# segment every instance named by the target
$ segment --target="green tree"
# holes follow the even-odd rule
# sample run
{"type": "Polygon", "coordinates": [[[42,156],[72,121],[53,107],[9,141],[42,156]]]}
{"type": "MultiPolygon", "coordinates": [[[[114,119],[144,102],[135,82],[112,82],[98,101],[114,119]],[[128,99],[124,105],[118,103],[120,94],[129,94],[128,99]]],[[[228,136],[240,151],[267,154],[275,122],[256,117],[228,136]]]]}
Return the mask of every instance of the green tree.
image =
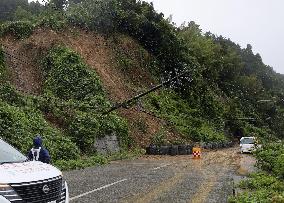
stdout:
{"type": "Polygon", "coordinates": [[[179,28],[180,30],[179,35],[183,38],[188,49],[188,54],[192,57],[196,58],[199,64],[200,70],[199,70],[203,77],[210,81],[218,81],[220,72],[222,70],[222,66],[220,58],[220,51],[221,47],[213,41],[211,37],[207,35],[202,35],[202,31],[199,27],[195,22],[191,21],[187,26],[183,25],[179,28]]]}
{"type": "Polygon", "coordinates": [[[14,14],[14,20],[30,20],[32,18],[32,14],[28,11],[19,6],[18,6],[14,14]]]}
{"type": "Polygon", "coordinates": [[[65,6],[67,6],[68,1],[66,0],[50,0],[48,4],[55,8],[55,9],[62,10],[63,10],[65,6]]]}
{"type": "Polygon", "coordinates": [[[0,22],[3,21],[9,21],[13,20],[14,16],[14,13],[19,6],[23,9],[27,9],[29,4],[28,1],[29,0],[1,0],[0,3],[0,22]]]}

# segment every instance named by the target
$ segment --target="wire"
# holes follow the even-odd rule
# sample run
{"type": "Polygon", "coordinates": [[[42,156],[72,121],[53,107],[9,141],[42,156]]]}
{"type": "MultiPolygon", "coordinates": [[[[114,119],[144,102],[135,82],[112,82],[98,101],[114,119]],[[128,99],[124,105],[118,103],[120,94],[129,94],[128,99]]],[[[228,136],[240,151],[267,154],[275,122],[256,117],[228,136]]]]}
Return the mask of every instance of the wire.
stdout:
{"type": "MultiPolygon", "coordinates": [[[[22,63],[27,64],[25,65],[30,65],[34,67],[37,67],[35,65],[31,64],[31,63],[21,59],[10,53],[9,53],[3,49],[3,53],[7,56],[11,58],[13,58],[21,62],[22,63]]],[[[2,44],[0,45],[6,49],[8,49],[10,48],[2,44]]],[[[25,56],[24,54],[20,54],[20,55],[25,56]]]]}

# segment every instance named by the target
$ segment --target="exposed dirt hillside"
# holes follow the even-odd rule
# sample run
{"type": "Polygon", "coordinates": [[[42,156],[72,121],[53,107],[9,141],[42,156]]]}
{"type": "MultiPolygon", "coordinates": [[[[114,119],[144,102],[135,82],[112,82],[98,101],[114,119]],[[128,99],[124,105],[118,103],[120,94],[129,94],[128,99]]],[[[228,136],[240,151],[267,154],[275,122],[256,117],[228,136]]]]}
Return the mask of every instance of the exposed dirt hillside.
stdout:
{"type": "MultiPolygon", "coordinates": [[[[135,95],[141,91],[154,85],[155,81],[145,67],[145,64],[150,56],[134,41],[130,38],[125,36],[118,36],[114,38],[107,38],[98,34],[77,29],[70,29],[63,32],[57,32],[47,29],[38,29],[29,38],[22,40],[16,40],[10,36],[0,39],[0,43],[3,44],[6,52],[15,57],[6,56],[6,61],[9,67],[10,79],[17,89],[28,94],[41,95],[43,80],[40,63],[41,59],[49,49],[57,45],[64,45],[71,48],[81,55],[84,60],[91,68],[95,69],[101,79],[109,98],[113,103],[122,101],[135,95]],[[122,68],[119,61],[125,57],[131,61],[128,65],[128,69],[122,68]]],[[[142,112],[137,111],[135,107],[130,109],[123,109],[119,110],[120,115],[124,117],[128,120],[130,129],[130,134],[138,145],[145,146],[150,143],[151,138],[166,124],[163,121],[142,112]]],[[[168,137],[174,139],[179,136],[172,132],[168,132],[168,137]]]]}

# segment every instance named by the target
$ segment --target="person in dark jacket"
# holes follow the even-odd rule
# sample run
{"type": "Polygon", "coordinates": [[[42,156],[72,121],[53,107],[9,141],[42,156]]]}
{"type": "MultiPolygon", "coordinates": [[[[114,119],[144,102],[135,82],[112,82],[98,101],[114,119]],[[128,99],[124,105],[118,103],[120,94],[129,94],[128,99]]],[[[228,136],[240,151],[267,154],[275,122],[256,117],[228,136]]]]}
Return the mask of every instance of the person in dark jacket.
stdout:
{"type": "Polygon", "coordinates": [[[48,150],[43,147],[43,145],[42,140],[40,136],[36,136],[33,141],[34,147],[29,151],[28,156],[29,160],[34,161],[41,161],[41,162],[49,164],[51,159],[49,154],[48,150]]]}

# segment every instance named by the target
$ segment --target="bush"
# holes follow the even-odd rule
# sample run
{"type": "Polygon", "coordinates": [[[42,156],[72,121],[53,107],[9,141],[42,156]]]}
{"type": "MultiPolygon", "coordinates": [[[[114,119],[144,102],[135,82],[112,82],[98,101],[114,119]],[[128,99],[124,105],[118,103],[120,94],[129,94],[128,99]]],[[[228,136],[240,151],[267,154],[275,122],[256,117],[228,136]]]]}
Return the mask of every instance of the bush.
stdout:
{"type": "Polygon", "coordinates": [[[0,133],[3,138],[21,151],[22,151],[25,155],[32,146],[33,139],[36,134],[40,134],[44,141],[45,146],[50,152],[52,159],[57,160],[65,160],[78,158],[79,152],[77,146],[73,143],[68,138],[58,131],[49,126],[42,116],[41,113],[35,110],[30,107],[18,107],[12,106],[4,102],[0,102],[0,133]]]}
{"type": "Polygon", "coordinates": [[[73,120],[70,124],[68,128],[68,133],[72,139],[83,152],[90,152],[91,149],[92,151],[93,145],[98,135],[99,127],[99,123],[97,119],[92,114],[84,113],[80,113],[78,112],[73,120]]]}
{"type": "Polygon", "coordinates": [[[4,53],[1,45],[0,48],[0,84],[4,83],[6,79],[6,68],[5,64],[4,53]]]}
{"type": "Polygon", "coordinates": [[[166,138],[166,134],[165,129],[161,128],[153,137],[151,141],[151,143],[155,145],[160,146],[167,144],[168,144],[168,142],[166,138]]]}
{"type": "Polygon", "coordinates": [[[224,133],[219,132],[211,126],[208,124],[204,123],[200,129],[199,129],[197,134],[198,140],[198,141],[209,142],[223,142],[227,140],[227,139],[224,134],[224,133]]]}
{"type": "Polygon", "coordinates": [[[172,91],[167,90],[163,90],[158,93],[153,93],[148,95],[145,106],[154,113],[158,115],[171,123],[176,128],[178,132],[182,134],[185,139],[196,141],[200,141],[209,142],[214,141],[219,142],[226,141],[226,137],[222,131],[223,129],[219,130],[213,125],[215,124],[205,120],[202,115],[201,111],[196,109],[190,105],[187,101],[183,99],[176,93],[172,91]]]}
{"type": "Polygon", "coordinates": [[[50,51],[44,61],[44,68],[46,77],[45,86],[45,91],[47,94],[51,94],[63,100],[70,100],[89,101],[97,97],[104,96],[100,80],[95,72],[90,70],[83,62],[80,56],[74,52],[66,48],[62,47],[58,47],[50,51]]]}
{"type": "Polygon", "coordinates": [[[282,143],[272,143],[270,144],[264,145],[261,149],[256,152],[257,164],[260,168],[271,173],[274,173],[275,175],[280,176],[283,178],[283,169],[284,155],[283,157],[284,151],[284,144],[282,143]]]}
{"type": "Polygon", "coordinates": [[[279,142],[280,143],[270,143],[266,145],[261,149],[256,152],[257,163],[258,167],[259,167],[267,172],[251,174],[247,180],[241,181],[240,187],[247,192],[241,194],[234,198],[230,198],[230,202],[245,202],[243,203],[250,202],[275,202],[277,203],[284,202],[284,175],[283,171],[284,165],[284,147],[283,143],[279,142]]]}
{"type": "MultiPolygon", "coordinates": [[[[33,139],[36,134],[39,134],[43,137],[45,146],[50,152],[52,160],[63,160],[74,159],[78,158],[80,152],[78,148],[69,138],[65,136],[59,131],[48,124],[42,114],[37,108],[34,98],[21,95],[20,93],[16,91],[14,87],[4,81],[0,88],[0,133],[1,137],[24,153],[25,155],[31,147],[33,143],[33,139]]],[[[0,52],[0,68],[2,74],[6,69],[2,52],[0,52]]]]}
{"type": "Polygon", "coordinates": [[[250,174],[248,179],[243,181],[241,181],[240,186],[241,188],[246,189],[257,190],[261,189],[265,189],[275,191],[284,191],[284,183],[272,175],[267,174],[267,173],[262,172],[260,173],[256,173],[250,174]]]}
{"type": "Polygon", "coordinates": [[[60,11],[50,8],[46,8],[46,10],[40,14],[36,21],[36,26],[39,27],[43,27],[50,28],[56,31],[60,31],[65,29],[66,27],[67,29],[68,23],[65,15],[66,14],[60,11]]]}
{"type": "Polygon", "coordinates": [[[240,187],[246,191],[246,192],[243,193],[234,198],[230,198],[229,202],[234,203],[242,203],[259,202],[263,202],[268,203],[273,202],[278,203],[283,202],[284,198],[284,185],[283,181],[280,180],[273,176],[266,173],[254,173],[256,174],[251,174],[247,180],[241,181],[240,186],[240,187]]]}
{"type": "Polygon", "coordinates": [[[108,34],[112,33],[115,29],[114,21],[113,16],[114,18],[114,12],[113,2],[108,0],[103,1],[97,0],[86,0],[79,4],[71,4],[68,8],[66,12],[67,19],[70,24],[78,26],[82,28],[87,28],[95,31],[105,33],[103,34],[108,34]]]}
{"type": "Polygon", "coordinates": [[[284,199],[284,195],[272,191],[268,191],[264,189],[263,190],[259,190],[252,192],[245,192],[237,197],[238,198],[231,198],[229,199],[229,203],[255,203],[259,202],[264,203],[282,203],[284,199]]]}
{"type": "Polygon", "coordinates": [[[56,31],[60,31],[66,28],[67,28],[68,22],[66,17],[64,13],[63,12],[55,11],[49,8],[48,8],[43,12],[36,18],[31,17],[30,20],[16,21],[6,22],[0,25],[0,37],[6,36],[6,35],[10,34],[17,38],[17,39],[21,39],[29,37],[37,27],[45,27],[50,28],[56,31]]]}
{"type": "Polygon", "coordinates": [[[0,35],[1,37],[6,35],[9,34],[13,35],[14,36],[18,39],[20,39],[28,37],[33,33],[35,26],[32,22],[28,21],[17,21],[15,22],[8,22],[1,25],[0,26],[0,35]]]}
{"type": "Polygon", "coordinates": [[[88,157],[84,157],[80,159],[72,160],[59,160],[55,162],[54,161],[54,165],[58,167],[61,170],[65,170],[63,171],[70,170],[80,169],[84,168],[98,165],[102,165],[108,163],[108,162],[107,158],[99,155],[95,155],[95,156],[88,157]]]}
{"type": "Polygon", "coordinates": [[[0,86],[0,100],[4,101],[9,104],[13,106],[22,107],[26,106],[27,104],[27,100],[21,95],[16,91],[16,89],[9,84],[6,83],[0,86]]]}
{"type": "Polygon", "coordinates": [[[283,180],[284,180],[284,151],[283,149],[283,153],[277,157],[275,165],[273,169],[273,172],[277,175],[283,180]]]}

